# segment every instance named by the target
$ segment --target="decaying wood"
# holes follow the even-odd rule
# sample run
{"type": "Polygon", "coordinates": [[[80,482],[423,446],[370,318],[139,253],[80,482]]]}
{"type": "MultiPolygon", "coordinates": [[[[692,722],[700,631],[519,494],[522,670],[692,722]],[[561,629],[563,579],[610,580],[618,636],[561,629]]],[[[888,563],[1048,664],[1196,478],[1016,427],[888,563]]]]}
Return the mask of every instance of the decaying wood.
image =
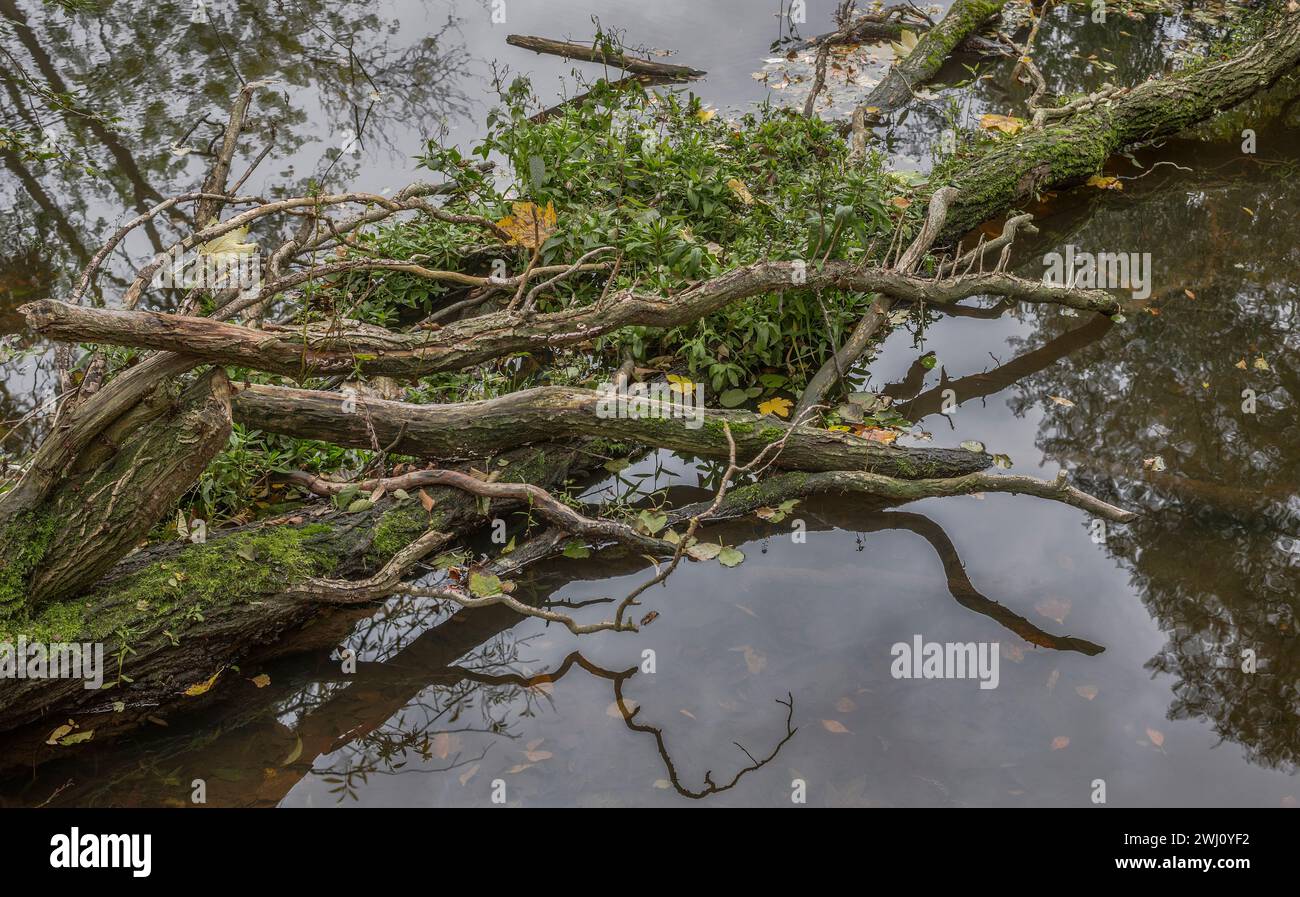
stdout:
{"type": "Polygon", "coordinates": [[[589,45],[525,35],[510,35],[506,37],[507,44],[543,54],[613,66],[633,74],[656,76],[680,79],[691,79],[706,75],[704,71],[681,65],[659,62],[630,55],[621,50],[607,52],[598,45],[589,45]]]}
{"type": "Polygon", "coordinates": [[[1270,86],[1300,63],[1300,9],[1279,4],[1269,12],[1265,33],[1228,58],[1184,70],[1128,88],[1104,88],[1096,102],[1080,106],[1067,117],[1049,120],[1044,127],[1025,129],[972,158],[956,171],[948,183],[959,190],[939,242],[954,242],[976,226],[1026,202],[1049,188],[1077,183],[1100,171],[1110,157],[1120,151],[1173,135],[1234,106],[1270,86]]]}
{"type": "MultiPolygon", "coordinates": [[[[235,419],[250,428],[311,439],[325,439],[339,445],[370,448],[376,440],[394,452],[429,459],[479,456],[511,447],[566,438],[594,437],[663,448],[708,458],[727,458],[728,445],[720,426],[725,422],[730,428],[742,458],[752,457],[788,432],[780,418],[736,410],[704,409],[699,427],[693,426],[693,407],[655,403],[649,399],[637,418],[619,412],[606,392],[566,387],[538,387],[479,402],[425,405],[357,398],[350,403],[341,394],[253,384],[239,389],[233,404],[235,419]]],[[[781,467],[806,470],[867,470],[907,479],[931,476],[956,476],[988,468],[993,461],[987,454],[957,449],[901,449],[843,433],[803,425],[795,428],[777,463],[781,467]]]]}
{"type": "Polygon", "coordinates": [[[886,115],[905,105],[911,99],[918,88],[936,74],[953,51],[985,22],[999,13],[1008,0],[955,0],[942,20],[922,36],[908,55],[894,64],[859,107],[873,117],[886,115]]]}
{"type": "Polygon", "coordinates": [[[973,296],[999,295],[1025,302],[1058,304],[1080,310],[1116,313],[1119,301],[1104,291],[1053,286],[1001,272],[936,279],[838,261],[815,266],[792,261],[766,261],[744,266],[668,297],[625,290],[590,305],[530,316],[503,311],[449,324],[436,331],[384,332],[373,328],[342,330],[335,324],[315,324],[302,327],[270,326],[262,330],[205,318],[115,309],[87,308],[51,300],[31,302],[20,308],[34,331],[54,339],[176,351],[214,363],[235,364],[296,378],[344,373],[413,378],[441,371],[461,369],[510,354],[575,345],[627,326],[671,327],[689,323],[735,302],[780,290],[852,290],[882,293],[903,301],[942,307],[973,296]]]}

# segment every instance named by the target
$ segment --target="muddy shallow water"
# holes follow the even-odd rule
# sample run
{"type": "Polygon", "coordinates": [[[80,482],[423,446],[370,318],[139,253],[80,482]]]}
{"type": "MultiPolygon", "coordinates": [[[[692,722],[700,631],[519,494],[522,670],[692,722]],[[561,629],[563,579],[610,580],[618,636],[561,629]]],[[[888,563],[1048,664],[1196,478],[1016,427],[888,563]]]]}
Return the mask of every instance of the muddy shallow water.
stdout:
{"type": "MultiPolygon", "coordinates": [[[[887,510],[844,499],[806,501],[795,510],[807,539],[793,539],[791,522],[735,521],[715,529],[747,556],[738,568],[689,563],[641,600],[660,616],[638,634],[580,636],[502,611],[442,615],[428,606],[395,600],[378,612],[336,621],[360,663],[345,677],[337,652],[294,657],[237,676],[270,675],[269,686],[235,682],[226,701],[66,762],[54,760],[4,784],[6,804],[189,804],[193,779],[205,779],[211,805],[486,805],[503,781],[506,802],[528,805],[788,805],[801,786],[812,805],[1088,805],[1103,779],[1108,805],[1295,805],[1300,734],[1300,649],[1296,637],[1300,559],[1300,368],[1296,367],[1298,126],[1282,89],[1217,127],[1119,161],[1123,191],[1083,189],[1049,198],[1037,212],[1041,233],[1017,244],[1017,272],[1041,277],[1044,254],[1065,249],[1151,253],[1151,298],[1128,309],[1121,323],[1029,307],[941,319],[919,334],[895,332],[871,367],[868,388],[888,391],[938,446],[974,439],[1013,459],[1013,472],[1050,477],[1063,467],[1099,496],[1147,512],[1138,523],[1099,530],[1081,511],[1031,498],[1000,495],[929,500],[887,510]],[[997,643],[998,687],[970,680],[894,679],[892,645],[924,641],[997,643]],[[1257,153],[1241,152],[1244,127],[1256,131],[1257,153]],[[1258,658],[1255,673],[1242,672],[1243,650],[1258,658]]],[[[57,287],[76,259],[140,195],[190,184],[202,164],[169,149],[201,113],[217,119],[237,66],[246,77],[274,75],[303,20],[210,2],[226,40],[187,32],[188,4],[160,4],[147,23],[123,18],[101,31],[42,12],[40,5],[0,0],[0,12],[27,11],[30,39],[95,96],[123,96],[122,148],[140,176],[118,159],[105,181],[10,166],[0,179],[18,211],[6,224],[6,307],[57,287]]],[[[509,0],[506,26],[491,25],[490,4],[302,4],[302,16],[362,23],[372,65],[399,57],[453,16],[435,45],[444,81],[375,114],[374,136],[340,163],[357,187],[394,187],[416,176],[411,156],[442,121],[449,141],[471,142],[486,108],[490,60],[532,73],[543,102],[562,98],[557,79],[579,66],[505,47],[504,34],[589,35],[590,15],[711,74],[691,88],[727,113],[781,93],[756,77],[781,31],[774,2],[586,3],[509,0]]],[[[1063,11],[1043,31],[1039,61],[1060,90],[1136,81],[1164,68],[1165,56],[1134,52],[1157,33],[1172,47],[1186,34],[1184,23],[1125,20],[1091,31],[1063,11]],[[1087,63],[1090,55],[1115,62],[1115,72],[1087,63]]],[[[251,179],[258,191],[325,169],[319,154],[367,99],[337,67],[319,63],[278,71],[306,119],[287,125],[289,152],[251,179]]],[[[574,605],[623,595],[649,575],[645,559],[612,552],[535,568],[520,587],[574,605]]],[[[589,492],[674,486],[674,498],[702,497],[707,468],[663,453],[589,492]]],[[[5,366],[3,417],[19,418],[44,394],[43,358],[34,355],[5,366]]],[[[919,168],[943,121],[934,110],[917,112],[890,140],[902,166],[919,168]]],[[[1016,111],[1005,69],[992,68],[961,115],[1016,111]]],[[[830,1],[810,3],[805,35],[828,30],[830,1]]],[[[601,604],[574,613],[604,617],[601,604]]]]}

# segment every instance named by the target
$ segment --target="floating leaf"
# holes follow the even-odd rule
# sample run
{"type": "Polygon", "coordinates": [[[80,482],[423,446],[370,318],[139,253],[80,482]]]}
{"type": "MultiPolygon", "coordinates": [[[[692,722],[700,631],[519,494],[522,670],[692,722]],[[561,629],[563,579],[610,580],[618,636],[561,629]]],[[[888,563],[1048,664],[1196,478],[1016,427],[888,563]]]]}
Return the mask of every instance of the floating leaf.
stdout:
{"type": "Polygon", "coordinates": [[[1159,748],[1163,748],[1165,737],[1161,731],[1148,727],[1145,731],[1152,744],[1159,748]]]}
{"type": "Polygon", "coordinates": [[[58,740],[59,745],[71,745],[85,742],[91,740],[94,735],[94,730],[87,730],[74,734],[68,735],[58,740]]]}
{"type": "Polygon", "coordinates": [[[690,546],[686,550],[686,554],[697,560],[704,561],[711,560],[719,556],[722,550],[722,546],[717,543],[710,543],[700,542],[690,546]]]}
{"type": "Polygon", "coordinates": [[[724,566],[730,568],[740,565],[745,559],[745,555],[738,549],[731,547],[725,547],[718,553],[718,562],[724,566]]]}
{"type": "Polygon", "coordinates": [[[1068,598],[1048,597],[1038,602],[1035,606],[1035,610],[1041,615],[1058,623],[1062,624],[1070,612],[1072,605],[1068,598]]]}
{"type": "Polygon", "coordinates": [[[1162,456],[1157,455],[1143,460],[1143,465],[1144,469],[1159,472],[1166,470],[1167,466],[1162,456]]]}
{"type": "Polygon", "coordinates": [[[1061,750],[1066,748],[1070,743],[1070,738],[1066,736],[1056,736],[1051,743],[1051,750],[1061,750]]]}
{"type": "Polygon", "coordinates": [[[1123,183],[1116,177],[1092,175],[1085,184],[1102,189],[1121,191],[1123,190],[1123,183]]]}
{"type": "Polygon", "coordinates": [[[743,653],[748,672],[752,675],[756,675],[762,672],[766,668],[767,662],[766,656],[749,645],[744,645],[730,650],[742,652],[743,653]]]}
{"type": "Polygon", "coordinates": [[[254,677],[250,680],[258,689],[263,688],[268,686],[271,681],[271,677],[267,674],[263,673],[254,677]]]}
{"type": "Polygon", "coordinates": [[[985,446],[982,442],[971,440],[960,442],[961,448],[970,452],[981,453],[985,451],[985,446]]]}
{"type": "Polygon", "coordinates": [[[821,723],[824,729],[829,732],[837,734],[851,734],[850,730],[837,720],[823,719],[821,723]]]}
{"type": "Polygon", "coordinates": [[[1079,686],[1074,689],[1078,695],[1090,701],[1094,700],[1099,693],[1097,688],[1089,685],[1079,686]]]}
{"type": "Polygon", "coordinates": [[[1075,403],[1071,400],[1062,396],[1057,396],[1053,395],[1048,397],[1052,402],[1058,405],[1069,408],[1070,407],[1074,407],[1075,403]]]}
{"type": "Polygon", "coordinates": [[[1002,469],[1010,469],[1013,465],[1013,461],[1009,455],[1005,454],[995,454],[992,456],[994,465],[1002,469]]]}

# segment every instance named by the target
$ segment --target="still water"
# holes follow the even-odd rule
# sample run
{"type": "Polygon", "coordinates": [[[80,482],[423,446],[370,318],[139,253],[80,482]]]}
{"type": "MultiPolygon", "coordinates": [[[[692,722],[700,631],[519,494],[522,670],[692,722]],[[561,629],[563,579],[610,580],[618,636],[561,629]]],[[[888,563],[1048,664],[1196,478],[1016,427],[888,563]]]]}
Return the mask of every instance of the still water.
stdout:
{"type": "MultiPolygon", "coordinates": [[[[226,701],[69,761],[51,761],[4,784],[5,804],[188,805],[193,779],[204,778],[210,805],[488,805],[498,779],[511,805],[790,805],[798,781],[812,806],[1087,806],[1102,779],[1108,805],[1295,806],[1300,735],[1300,649],[1296,637],[1300,559],[1300,368],[1296,367],[1298,121],[1285,85],[1220,126],[1119,161],[1124,190],[1080,190],[1048,198],[1037,211],[1041,234],[1017,243],[1018,273],[1041,277],[1044,254],[1071,244],[1092,251],[1151,252],[1153,294],[1118,323],[1025,307],[942,319],[921,334],[893,333],[871,369],[868,388],[885,391],[942,446],[975,439],[1014,460],[1012,472],[1051,477],[1063,466],[1102,498],[1146,511],[1140,522],[1099,533],[1080,511],[1030,498],[998,495],[929,500],[890,510],[835,497],[799,505],[807,540],[792,539],[790,522],[736,521],[711,529],[747,554],[739,568],[689,563],[641,600],[660,616],[638,634],[579,636],[501,611],[447,615],[408,601],[330,622],[360,659],[356,675],[342,676],[336,651],[295,656],[240,675],[269,674],[270,685],[234,684],[226,701]],[[915,681],[891,677],[891,646],[920,636],[928,642],[997,642],[999,687],[983,690],[975,680],[915,681]],[[1241,128],[1257,131],[1258,153],[1241,153],[1241,128]],[[1259,658],[1255,674],[1241,672],[1243,650],[1259,658]],[[961,402],[943,414],[946,388],[961,402]]],[[[507,25],[491,24],[492,3],[207,3],[215,27],[190,24],[190,3],[115,4],[96,19],[70,17],[40,3],[0,0],[1,39],[50,81],[121,110],[113,130],[71,129],[71,145],[104,174],[4,159],[3,319],[21,300],[55,291],[127,209],[195,183],[212,128],[241,77],[280,79],[275,151],[247,186],[268,195],[313,177],[379,191],[419,177],[413,158],[427,137],[468,145],[481,130],[494,76],[530,72],[543,105],[580,91],[571,72],[595,69],[506,47],[505,33],[589,38],[594,14],[638,45],[677,50],[672,60],[710,70],[692,89],[727,114],[766,100],[802,103],[803,91],[764,73],[782,31],[775,0],[640,3],[509,0],[507,25]],[[359,146],[332,152],[359,131],[359,146]]],[[[1122,19],[1090,30],[1070,9],[1056,11],[1039,36],[1039,61],[1057,91],[1137,81],[1162,70],[1201,24],[1177,17],[1122,19]]],[[[1005,67],[985,66],[990,75],[963,92],[939,89],[887,139],[902,168],[925,168],[948,97],[963,97],[959,116],[1019,112],[1005,67]]],[[[572,605],[620,597],[653,573],[644,559],[612,552],[532,569],[524,589],[572,605]]],[[[662,453],[588,493],[672,486],[674,499],[702,498],[702,467],[662,453]]],[[[46,397],[47,362],[39,352],[9,361],[0,388],[4,420],[19,419],[46,397]]],[[[829,30],[832,2],[810,2],[805,36],[829,30]]],[[[147,235],[128,249],[137,258],[153,253],[147,235]]],[[[955,63],[944,73],[953,83],[971,76],[955,63]]]]}

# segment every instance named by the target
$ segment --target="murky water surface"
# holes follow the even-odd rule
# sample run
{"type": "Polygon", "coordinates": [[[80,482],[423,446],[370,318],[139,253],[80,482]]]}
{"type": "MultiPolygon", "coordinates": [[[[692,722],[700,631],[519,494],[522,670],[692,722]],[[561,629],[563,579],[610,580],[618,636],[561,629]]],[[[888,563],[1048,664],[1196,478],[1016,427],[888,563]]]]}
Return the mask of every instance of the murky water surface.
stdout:
{"type": "MultiPolygon", "coordinates": [[[[224,703],[70,762],[51,762],[4,786],[5,803],[187,804],[193,778],[206,779],[210,804],[484,805],[501,779],[509,803],[570,805],[789,804],[795,779],[815,805],[1087,805],[1100,778],[1110,805],[1295,805],[1300,734],[1300,648],[1295,635],[1300,564],[1297,329],[1297,117],[1284,89],[1209,130],[1120,161],[1123,191],[1084,190],[1049,198],[1038,213],[1042,233],[1017,245],[1018,271],[1036,278],[1053,249],[1151,253],[1151,295],[1120,324],[1028,307],[943,319],[922,334],[894,333],[870,372],[869,388],[888,390],[940,445],[975,439],[1014,460],[1013,472],[1051,476],[1064,467],[1099,496],[1149,512],[1138,524],[1099,531],[1080,511],[1030,498],[994,495],[931,500],[888,511],[833,498],[800,505],[807,541],[793,540],[789,523],[732,522],[715,530],[747,555],[739,568],[689,563],[642,600],[660,616],[638,635],[578,636],[500,611],[449,616],[407,601],[335,624],[361,660],[355,676],[341,676],[337,658],[320,651],[266,666],[270,686],[237,685],[224,703]],[[998,683],[893,679],[891,645],[924,641],[998,643],[998,683]],[[1257,131],[1258,153],[1241,153],[1241,128],[1257,131]],[[943,414],[946,388],[960,398],[955,413],[943,414]],[[1243,650],[1257,657],[1257,672],[1242,672],[1243,650]]],[[[578,91],[570,72],[594,69],[506,47],[507,32],[589,38],[592,16],[711,74],[692,88],[726,113],[766,100],[802,102],[803,88],[760,79],[781,30],[775,2],[507,0],[508,24],[491,24],[492,3],[208,2],[215,27],[191,24],[189,3],[114,4],[96,20],[71,19],[43,3],[0,0],[3,44],[57,91],[76,90],[121,109],[119,128],[73,130],[68,148],[103,174],[5,156],[0,300],[7,329],[21,300],[57,291],[128,208],[195,184],[212,128],[241,77],[280,79],[276,151],[246,187],[270,194],[312,177],[379,190],[419,177],[413,159],[428,136],[468,145],[481,130],[494,69],[531,73],[545,103],[578,91]],[[331,163],[330,156],[360,128],[360,146],[331,163]]],[[[1090,29],[1079,14],[1058,10],[1040,37],[1039,61],[1058,91],[1137,81],[1163,70],[1197,22],[1116,18],[1090,29]]],[[[903,167],[924,168],[949,96],[964,97],[958,115],[1020,111],[1005,66],[984,66],[991,75],[963,93],[939,89],[889,140],[903,167]]],[[[650,575],[644,559],[609,553],[532,570],[528,593],[572,604],[619,597],[650,575]]],[[[38,352],[9,359],[0,382],[0,413],[11,425],[47,397],[48,364],[38,352]]],[[[623,472],[624,481],[702,497],[703,468],[665,454],[623,472]]],[[[829,31],[831,2],[813,2],[804,35],[829,31]]],[[[148,233],[128,248],[136,260],[154,252],[148,233]]],[[[3,448],[17,453],[31,428],[18,427],[3,448]]],[[[950,81],[971,77],[953,63],[950,81]]]]}

